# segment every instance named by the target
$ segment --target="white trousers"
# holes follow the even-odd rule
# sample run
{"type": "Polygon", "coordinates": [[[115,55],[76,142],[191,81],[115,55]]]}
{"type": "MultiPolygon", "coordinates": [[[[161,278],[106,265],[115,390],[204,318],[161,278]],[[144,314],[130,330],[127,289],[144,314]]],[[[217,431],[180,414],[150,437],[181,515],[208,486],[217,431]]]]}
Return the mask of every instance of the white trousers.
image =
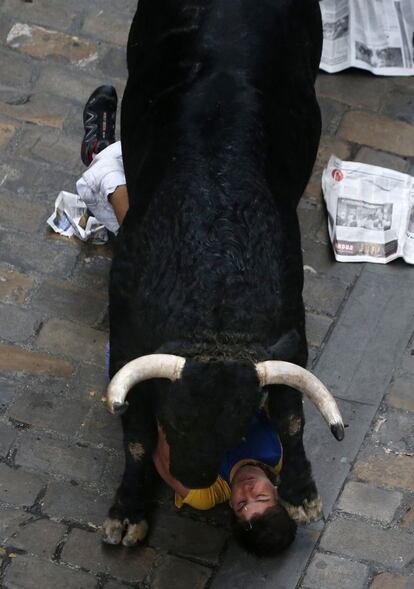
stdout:
{"type": "Polygon", "coordinates": [[[126,184],[122,155],[121,145],[120,140],[106,148],[94,157],[92,162],[82,176],[76,183],[77,192],[95,218],[107,228],[110,232],[117,233],[119,225],[111,205],[108,201],[108,196],[114,192],[117,187],[126,184]]]}

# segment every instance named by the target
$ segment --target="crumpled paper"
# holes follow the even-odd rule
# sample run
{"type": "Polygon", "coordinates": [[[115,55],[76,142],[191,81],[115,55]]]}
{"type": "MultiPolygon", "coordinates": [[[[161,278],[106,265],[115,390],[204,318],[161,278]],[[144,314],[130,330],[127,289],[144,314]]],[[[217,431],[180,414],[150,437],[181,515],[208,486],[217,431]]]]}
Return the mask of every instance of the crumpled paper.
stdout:
{"type": "Polygon", "coordinates": [[[75,236],[84,242],[90,240],[96,244],[102,244],[108,242],[108,234],[107,230],[103,224],[98,222],[96,218],[90,215],[86,205],[79,196],[65,191],[61,191],[56,199],[54,211],[51,216],[47,219],[47,223],[55,232],[67,237],[75,236]]]}

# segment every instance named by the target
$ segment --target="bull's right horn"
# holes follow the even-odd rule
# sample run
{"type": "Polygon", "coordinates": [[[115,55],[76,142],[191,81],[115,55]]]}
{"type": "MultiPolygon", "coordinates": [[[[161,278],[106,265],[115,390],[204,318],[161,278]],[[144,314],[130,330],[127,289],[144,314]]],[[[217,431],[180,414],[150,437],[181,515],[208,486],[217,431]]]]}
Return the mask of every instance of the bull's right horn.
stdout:
{"type": "Polygon", "coordinates": [[[328,424],[335,438],[340,441],[344,438],[344,426],[341,414],[335,400],[331,394],[319,379],[307,370],[297,365],[291,363],[280,361],[265,361],[255,365],[256,370],[261,386],[281,384],[287,385],[298,390],[307,395],[310,400],[314,403],[328,424]]]}
{"type": "Polygon", "coordinates": [[[166,354],[152,354],[137,358],[124,365],[115,375],[110,382],[107,390],[106,401],[108,410],[113,414],[118,414],[123,412],[127,406],[126,398],[129,391],[133,386],[143,381],[155,378],[164,378],[174,381],[180,378],[186,361],[184,357],[166,354]]]}

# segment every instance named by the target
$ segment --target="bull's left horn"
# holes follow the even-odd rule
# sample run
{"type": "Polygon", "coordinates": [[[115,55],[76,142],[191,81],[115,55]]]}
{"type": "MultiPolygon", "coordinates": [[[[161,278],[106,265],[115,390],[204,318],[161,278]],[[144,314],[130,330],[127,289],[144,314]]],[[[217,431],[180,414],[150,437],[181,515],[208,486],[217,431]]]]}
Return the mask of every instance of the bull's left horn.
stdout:
{"type": "Polygon", "coordinates": [[[317,377],[305,369],[297,365],[291,363],[280,361],[265,361],[255,365],[256,370],[261,386],[281,384],[287,385],[298,390],[307,395],[310,400],[314,403],[328,424],[335,438],[340,441],[344,438],[344,426],[341,414],[334,398],[328,390],[317,377]]]}
{"type": "Polygon", "coordinates": [[[130,389],[139,382],[155,378],[164,378],[174,381],[180,378],[186,361],[184,357],[166,354],[153,354],[137,358],[124,365],[115,375],[110,382],[107,390],[106,401],[107,407],[110,412],[114,414],[120,414],[127,406],[126,398],[130,389]]]}

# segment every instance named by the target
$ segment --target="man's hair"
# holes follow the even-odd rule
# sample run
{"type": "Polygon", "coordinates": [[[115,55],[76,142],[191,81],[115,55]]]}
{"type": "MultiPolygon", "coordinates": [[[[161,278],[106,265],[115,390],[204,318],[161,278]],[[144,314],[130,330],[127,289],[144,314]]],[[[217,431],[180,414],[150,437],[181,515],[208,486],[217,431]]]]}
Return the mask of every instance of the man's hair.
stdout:
{"type": "Polygon", "coordinates": [[[274,556],[288,547],[293,541],[295,537],[297,526],[294,520],[288,514],[285,508],[281,504],[267,508],[262,514],[254,516],[248,521],[235,520],[234,529],[235,538],[243,548],[259,557],[269,557],[274,556]]]}

